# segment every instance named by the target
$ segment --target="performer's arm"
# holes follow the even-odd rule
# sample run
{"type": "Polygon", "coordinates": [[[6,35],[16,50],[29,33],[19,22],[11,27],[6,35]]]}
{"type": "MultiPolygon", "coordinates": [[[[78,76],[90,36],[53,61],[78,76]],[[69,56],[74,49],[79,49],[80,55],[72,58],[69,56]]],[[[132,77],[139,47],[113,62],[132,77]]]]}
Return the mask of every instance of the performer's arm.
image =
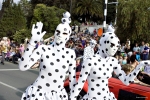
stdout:
{"type": "Polygon", "coordinates": [[[87,46],[84,50],[83,57],[83,61],[85,61],[87,59],[88,55],[88,51],[87,46]]]}
{"type": "Polygon", "coordinates": [[[42,51],[43,46],[41,45],[36,49],[34,51],[34,47],[33,47],[29,45],[26,49],[25,52],[22,57],[19,63],[19,68],[21,71],[25,71],[29,69],[40,59],[42,51]]]}
{"type": "Polygon", "coordinates": [[[121,70],[121,67],[119,63],[115,66],[114,67],[114,71],[115,73],[118,77],[125,85],[129,85],[130,83],[134,81],[135,78],[143,66],[148,65],[150,64],[150,61],[144,61],[140,62],[137,66],[130,74],[128,74],[127,76],[123,70],[121,70]]]}
{"type": "Polygon", "coordinates": [[[73,89],[72,88],[71,95],[70,96],[71,100],[76,100],[76,98],[79,94],[82,89],[87,78],[89,74],[92,67],[92,62],[91,58],[87,58],[83,64],[80,74],[79,78],[77,82],[77,83],[73,89]]]}
{"type": "Polygon", "coordinates": [[[74,51],[72,50],[74,52],[71,52],[72,56],[71,54],[72,62],[70,62],[69,67],[69,81],[70,91],[72,91],[73,87],[76,83],[76,56],[74,51]]]}
{"type": "Polygon", "coordinates": [[[39,42],[46,32],[40,32],[42,31],[43,23],[39,22],[37,22],[35,26],[35,24],[33,24],[31,33],[32,35],[32,36],[29,43],[28,44],[28,45],[22,57],[20,62],[19,63],[19,69],[23,71],[30,69],[30,68],[33,64],[37,62],[37,61],[41,56],[42,46],[38,47],[35,51],[33,51],[37,42],[39,42]]]}

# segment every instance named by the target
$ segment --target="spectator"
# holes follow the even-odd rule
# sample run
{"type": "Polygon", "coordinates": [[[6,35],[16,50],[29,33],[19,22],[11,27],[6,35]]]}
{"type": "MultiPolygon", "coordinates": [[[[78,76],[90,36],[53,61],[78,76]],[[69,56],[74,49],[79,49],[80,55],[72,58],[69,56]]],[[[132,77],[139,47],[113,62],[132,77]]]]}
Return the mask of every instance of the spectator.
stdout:
{"type": "Polygon", "coordinates": [[[85,32],[86,35],[87,33],[88,35],[89,31],[86,27],[85,32]]]}
{"type": "Polygon", "coordinates": [[[140,46],[139,48],[138,43],[135,43],[135,46],[133,48],[133,52],[135,52],[135,53],[140,51],[140,46]]]}
{"type": "Polygon", "coordinates": [[[2,58],[2,45],[0,43],[0,61],[2,58]]]}
{"type": "Polygon", "coordinates": [[[76,60],[76,72],[80,72],[82,67],[80,55],[76,60]]]}
{"type": "Polygon", "coordinates": [[[7,44],[4,40],[4,38],[1,42],[2,48],[2,55],[1,64],[3,64],[4,66],[5,57],[7,53],[7,44]]]}
{"type": "Polygon", "coordinates": [[[125,54],[124,53],[123,58],[121,65],[123,65],[127,64],[127,54],[125,54]]]}
{"type": "Polygon", "coordinates": [[[145,66],[144,71],[146,73],[150,76],[150,66],[145,66]]]}
{"type": "Polygon", "coordinates": [[[144,50],[145,46],[145,42],[143,41],[142,40],[142,45],[140,47],[140,54],[142,61],[143,59],[143,54],[145,51],[144,50]]]}
{"type": "Polygon", "coordinates": [[[84,48],[86,44],[86,40],[83,36],[81,40],[81,41],[83,48],[84,48]]]}
{"type": "Polygon", "coordinates": [[[12,62],[16,64],[19,58],[21,58],[21,54],[19,50],[16,50],[16,51],[12,58],[12,62]]]}
{"type": "Polygon", "coordinates": [[[143,60],[148,60],[149,52],[149,45],[150,44],[146,43],[143,51],[143,60]]]}
{"type": "Polygon", "coordinates": [[[24,52],[24,44],[20,44],[20,48],[19,49],[22,56],[24,52]]]}
{"type": "Polygon", "coordinates": [[[16,52],[15,48],[11,48],[10,51],[9,49],[6,55],[6,60],[8,61],[12,61],[13,55],[15,55],[15,50],[16,52]]]}
{"type": "Polygon", "coordinates": [[[129,39],[127,39],[127,41],[126,41],[130,47],[131,43],[129,39]]]}
{"type": "Polygon", "coordinates": [[[139,51],[137,51],[135,55],[136,55],[136,59],[138,62],[142,60],[141,59],[139,51]]]}
{"type": "Polygon", "coordinates": [[[124,48],[125,52],[126,53],[130,52],[130,46],[128,42],[127,41],[124,48]]]}

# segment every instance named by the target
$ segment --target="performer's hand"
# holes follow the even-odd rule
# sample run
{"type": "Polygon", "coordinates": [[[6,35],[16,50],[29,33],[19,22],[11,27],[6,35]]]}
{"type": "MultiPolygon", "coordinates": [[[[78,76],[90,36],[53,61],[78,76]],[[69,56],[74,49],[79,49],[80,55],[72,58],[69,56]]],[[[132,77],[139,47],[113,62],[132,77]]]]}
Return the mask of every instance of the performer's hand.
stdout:
{"type": "Polygon", "coordinates": [[[139,64],[142,64],[144,66],[150,66],[150,60],[143,60],[142,62],[141,60],[139,64]]]}
{"type": "Polygon", "coordinates": [[[30,42],[35,43],[40,42],[40,41],[44,35],[45,35],[46,31],[42,32],[43,23],[41,22],[37,22],[35,26],[35,24],[33,24],[31,33],[32,35],[30,42]]]}

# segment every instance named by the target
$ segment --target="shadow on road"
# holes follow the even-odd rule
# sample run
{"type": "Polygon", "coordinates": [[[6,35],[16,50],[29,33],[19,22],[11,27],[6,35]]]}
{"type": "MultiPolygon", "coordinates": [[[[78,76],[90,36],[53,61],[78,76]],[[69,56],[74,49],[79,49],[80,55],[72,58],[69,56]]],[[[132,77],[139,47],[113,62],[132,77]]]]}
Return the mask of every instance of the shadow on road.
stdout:
{"type": "Polygon", "coordinates": [[[0,96],[0,100],[7,100],[5,99],[4,98],[1,94],[0,96]]]}

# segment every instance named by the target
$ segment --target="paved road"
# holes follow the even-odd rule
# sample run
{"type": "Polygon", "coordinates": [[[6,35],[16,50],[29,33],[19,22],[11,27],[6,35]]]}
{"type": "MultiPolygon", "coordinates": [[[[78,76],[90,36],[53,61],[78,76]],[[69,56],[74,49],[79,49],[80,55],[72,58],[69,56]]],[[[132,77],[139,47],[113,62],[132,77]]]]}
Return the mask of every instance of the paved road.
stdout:
{"type": "Polygon", "coordinates": [[[24,71],[24,72],[19,70],[17,64],[14,64],[9,62],[5,62],[5,65],[1,65],[0,63],[0,100],[20,100],[21,96],[23,92],[27,87],[28,86],[33,83],[36,78],[37,78],[38,74],[38,70],[37,69],[27,70],[29,71],[24,71]]]}

